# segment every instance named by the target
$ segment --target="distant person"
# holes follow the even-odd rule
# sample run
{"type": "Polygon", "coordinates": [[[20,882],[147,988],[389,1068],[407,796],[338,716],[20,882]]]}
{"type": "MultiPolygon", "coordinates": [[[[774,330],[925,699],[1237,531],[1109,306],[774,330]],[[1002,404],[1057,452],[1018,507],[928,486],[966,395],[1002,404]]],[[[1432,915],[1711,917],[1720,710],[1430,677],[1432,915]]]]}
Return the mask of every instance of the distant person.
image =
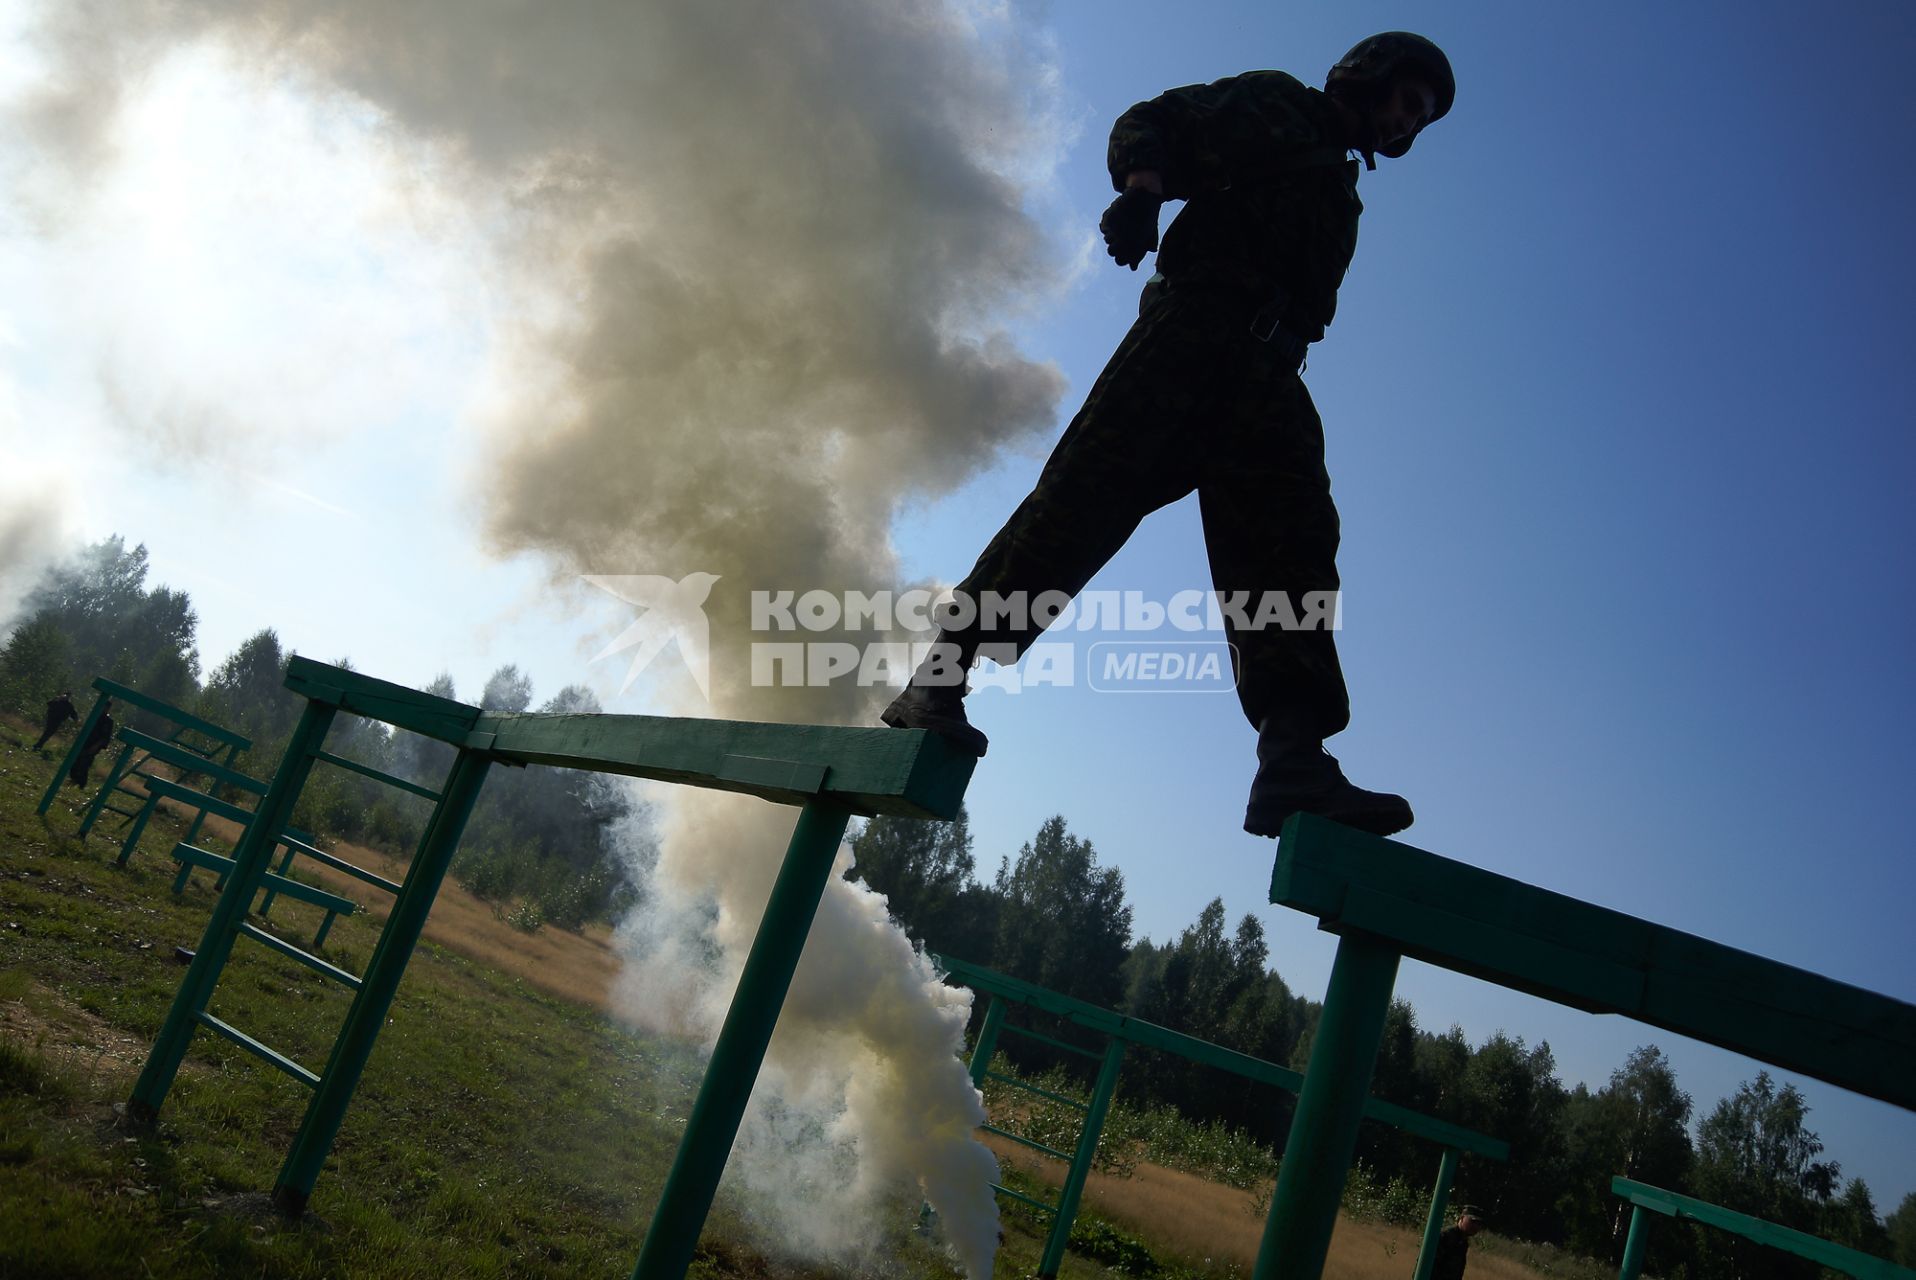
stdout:
{"type": "Polygon", "coordinates": [[[47,703],[42,736],[34,745],[34,750],[39,751],[68,720],[78,720],[79,715],[72,701],[70,692],[63,692],[47,703]]]}
{"type": "Polygon", "coordinates": [[[1482,1219],[1467,1209],[1458,1218],[1455,1223],[1440,1234],[1437,1244],[1432,1280],[1462,1280],[1469,1252],[1469,1239],[1482,1229],[1482,1219]]]}
{"type": "Polygon", "coordinates": [[[110,714],[110,701],[102,703],[101,712],[88,736],[82,744],[79,756],[69,774],[69,780],[72,786],[83,788],[87,785],[93,759],[110,744],[115,731],[114,721],[110,714]]]}

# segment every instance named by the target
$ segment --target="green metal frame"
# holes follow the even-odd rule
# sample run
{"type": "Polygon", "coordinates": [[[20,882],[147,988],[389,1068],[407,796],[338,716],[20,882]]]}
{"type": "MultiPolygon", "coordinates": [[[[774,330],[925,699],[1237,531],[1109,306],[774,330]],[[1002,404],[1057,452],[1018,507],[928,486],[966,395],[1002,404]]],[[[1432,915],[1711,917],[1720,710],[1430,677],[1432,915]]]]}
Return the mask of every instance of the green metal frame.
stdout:
{"type": "Polygon", "coordinates": [[[1400,956],[1409,956],[1593,1013],[1616,1013],[1915,1110],[1916,1078],[1906,1066],[1916,1055],[1916,1006],[1301,813],[1285,823],[1269,890],[1271,902],[1316,915],[1321,928],[1340,935],[1336,959],[1254,1274],[1255,1280],[1314,1280],[1321,1275],[1339,1197],[1353,1154],[1360,1097],[1367,1091],[1400,956]]]}
{"type": "MultiPolygon", "coordinates": [[[[220,765],[233,770],[239,755],[252,747],[251,739],[137,690],[99,676],[91,684],[98,694],[49,784],[35,812],[45,815],[110,699],[168,720],[175,728],[166,739],[146,739],[163,742],[192,757],[191,771],[203,773],[208,765],[220,765]],[[202,748],[180,741],[188,733],[211,739],[213,746],[202,748]]],[[[79,832],[84,837],[112,792],[137,795],[119,786],[129,767],[133,749],[130,744],[122,750],[107,780],[96,795],[79,832]]],[[[197,820],[187,839],[197,838],[197,820]]],[[[131,819],[134,815],[123,810],[112,810],[131,819]]],[[[125,740],[125,726],[119,735],[125,740]]]]}
{"type": "Polygon", "coordinates": [[[1764,1246],[1784,1251],[1861,1280],[1916,1280],[1916,1270],[1784,1226],[1619,1176],[1612,1179],[1612,1192],[1634,1206],[1619,1280],[1638,1280],[1647,1241],[1649,1215],[1654,1212],[1680,1220],[1690,1220],[1730,1232],[1764,1246]]]}
{"type": "Polygon", "coordinates": [[[289,1216],[303,1212],[344,1117],[490,766],[545,764],[738,792],[802,808],[635,1269],[636,1280],[678,1280],[688,1267],[848,821],[854,813],[949,819],[955,816],[977,760],[928,732],[611,715],[483,714],[478,708],[295,656],[289,664],[285,685],[308,701],[273,780],[247,825],[222,894],[130,1099],[129,1114],[135,1121],[155,1121],[196,1029],[205,1026],[313,1088],[314,1094],[273,1190],[274,1203],[289,1216]],[[345,766],[433,799],[436,807],[363,977],[355,978],[247,923],[246,906],[269,880],[269,863],[314,764],[345,766]],[[257,940],[354,986],[355,997],[323,1070],[314,1072],[220,1021],[206,1010],[236,938],[257,940]],[[446,783],[436,794],[324,752],[326,731],[340,711],[382,721],[458,748],[446,783]]]}
{"type": "MultiPolygon", "coordinates": [[[[1129,1017],[960,959],[934,955],[933,959],[946,974],[990,996],[969,1064],[972,1080],[981,1089],[988,1078],[1087,1112],[1076,1150],[1071,1155],[987,1124],[985,1130],[1069,1164],[1061,1199],[1054,1205],[995,1184],[994,1190],[1055,1216],[1038,1273],[1046,1278],[1057,1275],[1115,1086],[1124,1045],[1139,1044],[1300,1094],[1308,1077],[1273,1063],[1136,1018],[1129,1017]],[[1066,1097],[990,1070],[1000,1037],[1005,1031],[1101,1062],[1097,1083],[1088,1102],[1066,1097]],[[1102,1054],[1005,1022],[1005,1011],[1012,1004],[1034,1008],[1108,1037],[1102,1054]]],[[[1418,1264],[1417,1280],[1427,1280],[1434,1262],[1435,1246],[1461,1151],[1507,1161],[1508,1143],[1358,1092],[1352,1126],[1353,1142],[1357,1117],[1377,1120],[1439,1144],[1443,1151],[1427,1229],[1418,1264]]],[[[1342,1190],[1341,1178],[1332,1197],[1332,1215],[1342,1190]]]]}

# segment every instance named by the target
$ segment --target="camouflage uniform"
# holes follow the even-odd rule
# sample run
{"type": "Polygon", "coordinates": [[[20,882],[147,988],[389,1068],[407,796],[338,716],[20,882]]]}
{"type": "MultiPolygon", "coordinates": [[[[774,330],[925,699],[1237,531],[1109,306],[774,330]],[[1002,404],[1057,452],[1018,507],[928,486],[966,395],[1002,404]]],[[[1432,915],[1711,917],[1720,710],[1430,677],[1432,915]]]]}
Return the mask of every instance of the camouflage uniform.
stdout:
{"type": "MultiPolygon", "coordinates": [[[[1144,516],[1197,490],[1214,586],[1220,593],[1286,591],[1300,610],[1302,593],[1337,589],[1338,516],[1330,494],[1320,418],[1297,372],[1304,342],[1321,338],[1356,242],[1358,163],[1346,159],[1339,115],[1327,96],[1279,72],[1262,71],[1169,92],[1126,111],[1112,131],[1108,164],[1116,187],[1135,169],[1159,170],[1167,197],[1188,201],[1164,237],[1157,264],[1163,277],[1055,448],[1034,489],[988,546],[959,589],[972,594],[1079,590],[1115,554],[1144,516]],[[1259,316],[1283,323],[1271,341],[1252,334],[1259,316]]],[[[1240,630],[1232,624],[1240,699],[1254,726],[1277,709],[1306,714],[1325,738],[1347,725],[1348,701],[1331,631],[1240,630]]],[[[1011,643],[1022,654],[1042,628],[977,635],[986,647],[1011,643]]]]}

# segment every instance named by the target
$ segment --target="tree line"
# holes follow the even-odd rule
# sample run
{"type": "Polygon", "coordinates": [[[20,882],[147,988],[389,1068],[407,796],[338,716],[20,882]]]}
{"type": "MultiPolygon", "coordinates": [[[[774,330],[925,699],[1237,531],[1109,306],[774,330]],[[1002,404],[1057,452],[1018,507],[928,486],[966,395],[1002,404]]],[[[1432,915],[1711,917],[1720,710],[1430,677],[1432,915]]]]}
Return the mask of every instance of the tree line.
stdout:
{"type": "MultiPolygon", "coordinates": [[[[259,778],[271,778],[305,703],[283,686],[290,651],[271,627],[261,629],[204,675],[197,645],[197,616],[187,593],[162,585],[148,588],[148,549],[113,535],[47,571],[28,593],[0,647],[0,707],[36,718],[54,695],[70,691],[82,713],[91,702],[91,679],[105,676],[245,735],[254,742],[237,767],[259,778]]],[[[627,791],[600,774],[544,768],[494,770],[468,825],[452,874],[523,929],[548,923],[575,930],[594,920],[615,919],[637,891],[610,830],[632,815],[627,791]]],[[[292,821],[308,831],[404,854],[417,845],[431,802],[355,773],[324,766],[315,769],[292,821]]],[[[454,759],[453,747],[364,718],[341,714],[328,737],[329,751],[429,788],[440,787],[454,759]]],[[[494,671],[476,699],[488,711],[516,712],[533,709],[533,683],[515,664],[494,671]]],[[[536,709],[547,712],[596,712],[601,708],[589,688],[565,686],[536,709]]],[[[171,731],[156,718],[130,708],[116,708],[116,723],[149,731],[171,731]]],[[[448,699],[459,696],[451,676],[441,674],[425,690],[448,699]]]]}
{"type": "MultiPolygon", "coordinates": [[[[1862,1178],[1844,1178],[1807,1122],[1809,1108],[1797,1087],[1761,1072],[1700,1117],[1660,1048],[1640,1046],[1597,1089],[1562,1084],[1550,1047],[1499,1031],[1473,1047],[1459,1028],[1427,1031],[1401,998],[1390,1009],[1371,1091],[1379,1097],[1510,1142],[1507,1164],[1467,1156],[1452,1202],[1477,1206],[1499,1233],[1552,1244],[1613,1264],[1620,1263],[1630,1212],[1609,1188],[1614,1174],[1676,1191],[1916,1266],[1916,1193],[1908,1194],[1885,1222],[1862,1178]]],[[[1093,845],[1054,816],[984,883],[978,878],[968,820],[964,814],[951,824],[877,816],[853,835],[854,874],[886,897],[893,915],[923,947],[1302,1071],[1322,1005],[1292,992],[1271,967],[1263,924],[1249,913],[1230,928],[1222,901],[1213,899],[1173,940],[1134,939],[1121,870],[1099,865],[1093,845]]],[[[1291,1096],[1161,1052],[1139,1048],[1127,1056],[1119,1093],[1140,1106],[1171,1105],[1197,1123],[1221,1123],[1280,1150],[1290,1120],[1291,1096]]],[[[1816,1266],[1707,1228],[1664,1222],[1651,1238],[1648,1266],[1654,1274],[1697,1280],[1810,1280],[1816,1266]]],[[[1437,1163],[1430,1145],[1382,1124],[1366,1124],[1357,1157],[1375,1180],[1428,1187],[1437,1163]]],[[[1096,1064],[1033,1039],[1007,1035],[998,1044],[1022,1072],[1066,1072],[1088,1087],[1096,1064]]],[[[1017,1018],[1047,1036],[1096,1051],[1102,1047],[1089,1032],[1023,1012],[1017,1018]]]]}

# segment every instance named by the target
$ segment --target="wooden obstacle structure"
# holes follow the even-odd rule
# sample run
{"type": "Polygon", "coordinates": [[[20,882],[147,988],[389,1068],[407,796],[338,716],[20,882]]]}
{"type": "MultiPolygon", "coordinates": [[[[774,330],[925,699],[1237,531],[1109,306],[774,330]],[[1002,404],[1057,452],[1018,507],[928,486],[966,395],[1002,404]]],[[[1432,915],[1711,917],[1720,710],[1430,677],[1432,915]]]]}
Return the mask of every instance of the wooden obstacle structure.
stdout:
{"type": "MultiPolygon", "coordinates": [[[[990,997],[969,1063],[972,1080],[982,1090],[988,1078],[1083,1111],[1084,1119],[1072,1154],[987,1124],[985,1130],[1068,1163],[1067,1176],[1055,1205],[993,1183],[993,1189],[1053,1217],[1038,1275],[1057,1276],[1127,1046],[1149,1047],[1297,1094],[1305,1078],[1296,1071],[1140,1019],[1129,1017],[961,960],[934,955],[937,965],[953,978],[990,997]],[[1092,1096],[1087,1101],[1067,1097],[990,1070],[1000,1035],[1006,1031],[1100,1063],[1092,1096]],[[1011,1004],[1039,1010],[1106,1037],[1103,1052],[1088,1050],[1007,1022],[1004,1017],[1011,1004]]],[[[1415,1277],[1428,1280],[1434,1263],[1436,1244],[1461,1153],[1467,1152],[1501,1161],[1509,1159],[1508,1143],[1376,1098],[1367,1098],[1363,1115],[1439,1144],[1442,1153],[1415,1277]]]]}
{"type": "Polygon", "coordinates": [[[1269,900],[1311,914],[1341,938],[1254,1274],[1255,1280],[1316,1280],[1321,1275],[1400,960],[1405,955],[1593,1013],[1616,1013],[1909,1109],[1916,1109],[1916,1006],[1308,815],[1298,813],[1283,827],[1269,900]]]}
{"type": "Polygon", "coordinates": [[[272,1200],[288,1216],[304,1211],[490,767],[537,764],[626,775],[751,795],[801,810],[633,1274],[636,1280],[679,1280],[689,1264],[849,819],[855,813],[954,818],[977,760],[925,732],[597,714],[498,714],[295,656],[289,664],[285,685],[307,701],[272,782],[252,813],[197,951],[132,1092],[127,1114],[136,1124],[155,1121],[197,1028],[208,1027],[309,1086],[314,1093],[274,1187],[272,1200]],[[364,975],[356,977],[248,923],[246,917],[310,772],[318,762],[344,767],[432,798],[435,806],[364,975]],[[241,937],[262,943],[353,989],[355,995],[323,1070],[313,1071],[214,1018],[207,1008],[233,946],[241,937]],[[325,734],[340,711],[373,719],[452,745],[457,751],[443,787],[432,792],[324,751],[325,734]]]}
{"type": "MultiPolygon", "coordinates": [[[[233,769],[240,754],[251,748],[251,740],[222,726],[132,688],[100,676],[91,683],[98,695],[74,735],[73,742],[54,774],[35,812],[45,815],[111,700],[161,719],[172,728],[163,739],[119,728],[123,746],[100,789],[95,793],[78,831],[84,838],[104,811],[110,811],[132,822],[139,810],[120,808],[111,802],[116,795],[142,801],[143,797],[125,785],[129,776],[147,777],[138,773],[139,766],[155,756],[183,771],[183,776],[220,768],[233,769]],[[146,752],[136,760],[136,751],[146,752]]],[[[187,838],[197,838],[197,820],[187,838]]]]}
{"type": "Polygon", "coordinates": [[[1650,1214],[1660,1214],[1680,1220],[1689,1220],[1729,1232],[1762,1245],[1784,1251],[1861,1280],[1916,1280],[1916,1271],[1793,1229],[1619,1176],[1612,1179],[1612,1192],[1632,1203],[1632,1215],[1618,1280],[1639,1280],[1646,1248],[1650,1214]]]}

